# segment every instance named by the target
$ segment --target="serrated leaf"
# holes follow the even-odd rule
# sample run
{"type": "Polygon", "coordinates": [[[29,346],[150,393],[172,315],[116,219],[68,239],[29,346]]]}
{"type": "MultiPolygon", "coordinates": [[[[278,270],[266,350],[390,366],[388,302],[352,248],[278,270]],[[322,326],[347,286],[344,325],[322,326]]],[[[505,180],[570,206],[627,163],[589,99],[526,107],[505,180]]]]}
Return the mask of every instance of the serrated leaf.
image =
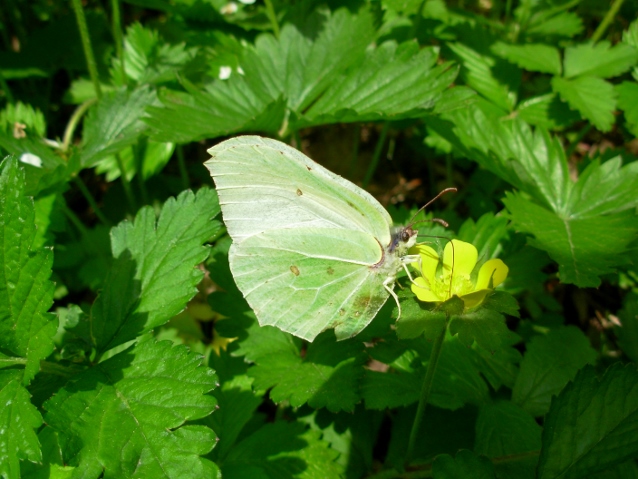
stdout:
{"type": "MultiPolygon", "coordinates": [[[[168,162],[175,149],[175,145],[171,143],[160,143],[152,141],[146,141],[143,148],[135,148],[135,146],[126,148],[119,153],[120,160],[124,168],[127,177],[130,181],[136,174],[141,173],[143,179],[145,180],[160,172],[168,162]]],[[[110,156],[99,161],[96,165],[96,173],[105,173],[107,181],[111,182],[122,176],[118,162],[115,156],[110,156]]]]}
{"type": "Polygon", "coordinates": [[[534,71],[559,75],[561,74],[561,64],[559,52],[556,48],[543,44],[509,45],[502,42],[498,42],[492,46],[492,51],[499,56],[529,71],[534,71]]]}
{"type": "Polygon", "coordinates": [[[534,416],[542,416],[549,410],[551,398],[562,390],[569,380],[573,378],[578,370],[596,360],[596,353],[591,347],[583,332],[572,326],[556,330],[552,330],[543,336],[536,336],[530,341],[520,366],[520,371],[512,392],[512,401],[534,416]]]}
{"type": "Polygon", "coordinates": [[[399,339],[411,339],[416,338],[422,335],[429,340],[434,340],[446,325],[447,315],[442,311],[425,309],[424,304],[416,300],[413,295],[401,302],[402,308],[402,312],[401,316],[396,323],[396,334],[399,339]]]}
{"type": "Polygon", "coordinates": [[[148,126],[141,120],[145,113],[145,109],[157,102],[155,92],[148,88],[138,88],[130,92],[125,87],[121,89],[105,94],[89,113],[84,121],[83,136],[83,142],[80,151],[80,161],[83,167],[90,167],[103,158],[117,153],[124,148],[136,142],[140,136],[146,132],[148,126]]]}
{"type": "Polygon", "coordinates": [[[519,310],[519,306],[514,296],[503,291],[494,291],[486,297],[482,304],[483,307],[494,311],[516,317],[520,317],[519,310]]]}
{"type": "Polygon", "coordinates": [[[628,246],[637,233],[635,217],[631,212],[638,204],[638,197],[632,193],[638,186],[638,166],[631,162],[621,169],[621,158],[614,158],[601,165],[598,161],[592,161],[576,182],[571,180],[564,151],[558,140],[540,128],[535,131],[518,119],[505,119],[483,102],[479,101],[468,108],[447,113],[440,118],[427,117],[428,126],[453,144],[461,154],[476,161],[524,193],[507,194],[505,202],[515,229],[532,234],[537,238],[530,243],[547,252],[559,264],[561,280],[584,286],[597,286],[600,280],[598,275],[613,271],[615,267],[626,263],[628,246]]]}
{"type": "Polygon", "coordinates": [[[339,477],[339,467],[334,461],[339,453],[329,448],[328,444],[320,439],[319,431],[306,430],[304,425],[298,422],[277,421],[277,422],[265,425],[235,446],[222,466],[222,472],[224,479],[278,479],[290,477],[302,479],[321,479],[339,477]]]}
{"type": "MultiPolygon", "coordinates": [[[[461,43],[449,43],[447,45],[460,60],[464,68],[461,69],[461,76],[467,84],[506,112],[512,110],[516,102],[516,92],[510,90],[509,86],[498,79],[494,73],[494,69],[497,64],[496,58],[480,53],[461,43]]],[[[510,74],[509,79],[515,79],[520,81],[520,71],[516,70],[510,74]]],[[[497,60],[506,64],[502,60],[497,60]]]]}
{"type": "Polygon", "coordinates": [[[253,418],[254,413],[263,400],[260,396],[254,393],[252,387],[253,379],[245,375],[240,375],[223,382],[221,386],[214,391],[214,395],[218,402],[219,410],[211,416],[211,426],[220,439],[214,451],[216,457],[223,462],[235,443],[240,433],[249,420],[253,418]]]}
{"type": "Polygon", "coordinates": [[[477,248],[479,260],[495,257],[500,248],[499,243],[504,240],[507,234],[507,218],[501,215],[497,216],[490,212],[483,215],[475,222],[473,219],[469,218],[464,222],[459,230],[457,237],[458,239],[472,244],[477,248]]]}
{"type": "Polygon", "coordinates": [[[618,95],[618,106],[624,113],[628,128],[632,132],[634,136],[638,137],[638,83],[634,82],[624,82],[619,85],[614,86],[618,95]]]}
{"type": "Polygon", "coordinates": [[[27,385],[40,368],[40,362],[54,350],[53,337],[57,330],[57,320],[54,315],[47,313],[53,302],[54,285],[50,280],[53,255],[50,249],[33,250],[32,243],[36,237],[35,212],[33,200],[24,196],[24,174],[15,157],[8,157],[0,165],[0,342],[0,351],[24,365],[23,383],[27,385]]]}
{"type": "MultiPolygon", "coordinates": [[[[127,27],[123,51],[124,57],[123,62],[125,73],[128,78],[140,84],[149,83],[160,83],[174,80],[177,72],[195,56],[195,50],[186,48],[184,44],[172,45],[163,41],[155,30],[147,29],[137,22],[127,27]]],[[[127,80],[121,77],[121,70],[120,59],[114,58],[111,72],[116,84],[126,84],[127,80]]]]}
{"type": "Polygon", "coordinates": [[[474,455],[476,454],[468,450],[461,450],[453,457],[446,454],[438,456],[435,460],[432,467],[433,479],[463,479],[471,477],[474,479],[496,479],[493,465],[487,457],[474,455]]]}
{"type": "Polygon", "coordinates": [[[40,446],[35,430],[42,425],[42,418],[39,411],[31,404],[30,395],[22,383],[22,372],[17,370],[1,370],[0,375],[0,421],[0,467],[0,477],[11,479],[20,479],[20,460],[27,460],[33,462],[39,462],[42,458],[40,446]]]}
{"type": "Polygon", "coordinates": [[[369,50],[359,65],[352,66],[347,73],[335,79],[335,86],[326,91],[305,113],[298,126],[325,123],[378,120],[383,118],[390,119],[419,116],[432,107],[445,89],[453,82],[457,72],[449,63],[437,66],[437,55],[434,49],[419,49],[417,42],[408,42],[398,45],[394,42],[386,42],[375,49],[369,50]]]}
{"type": "Polygon", "coordinates": [[[634,364],[623,365],[618,362],[608,369],[599,381],[593,367],[587,367],[579,372],[575,379],[554,399],[544,423],[543,444],[539,461],[538,474],[539,479],[590,477],[593,473],[602,471],[635,457],[638,453],[638,371],[634,364]]]}
{"type": "Polygon", "coordinates": [[[184,82],[190,95],[167,91],[161,98],[165,108],[149,108],[150,117],[146,121],[154,128],[153,138],[159,141],[183,142],[219,136],[241,131],[262,131],[275,134],[281,129],[287,111],[302,112],[338,79],[341,72],[362,58],[366,48],[373,38],[373,18],[369,12],[362,10],[357,14],[352,14],[345,9],[339,9],[328,17],[323,24],[323,28],[313,40],[301,32],[291,23],[284,25],[278,39],[269,33],[260,35],[253,46],[247,46],[240,64],[243,74],[232,75],[228,80],[213,82],[202,92],[184,82]]]}
{"type": "MultiPolygon", "coordinates": [[[[600,78],[608,78],[617,76],[627,71],[638,63],[638,49],[635,48],[625,43],[619,43],[612,47],[609,41],[601,41],[595,44],[589,43],[580,44],[573,47],[569,47],[565,49],[564,69],[564,75],[567,79],[579,76],[592,76],[600,78]]],[[[597,90],[591,89],[592,92],[597,90]]]]}
{"type": "MultiPolygon", "coordinates": [[[[565,37],[573,37],[582,32],[584,28],[582,19],[576,13],[563,11],[555,15],[552,14],[555,10],[551,8],[546,8],[545,11],[540,10],[539,14],[535,15],[530,22],[528,27],[525,32],[527,36],[536,37],[554,36],[565,37]]],[[[540,9],[543,4],[538,3],[540,9]]]]}
{"type": "Polygon", "coordinates": [[[277,403],[286,400],[295,408],[307,402],[312,408],[320,408],[324,407],[333,412],[354,410],[354,406],[359,400],[358,385],[364,374],[363,365],[366,360],[361,343],[354,341],[335,342],[334,332],[330,331],[322,334],[309,344],[302,359],[300,349],[294,352],[264,355],[255,360],[256,366],[249,370],[249,375],[255,378],[254,386],[259,389],[271,389],[270,398],[277,403]]]}
{"type": "Polygon", "coordinates": [[[569,108],[568,104],[560,100],[556,93],[550,93],[530,98],[520,103],[517,108],[518,117],[530,124],[548,129],[569,126],[581,118],[579,113],[569,108]]]}
{"type": "Polygon", "coordinates": [[[604,132],[609,131],[614,123],[614,117],[613,112],[616,106],[616,95],[613,86],[609,83],[599,78],[587,76],[568,79],[557,77],[552,78],[552,87],[570,107],[580,112],[583,117],[589,120],[599,129],[604,132]]]}
{"type": "Polygon", "coordinates": [[[542,429],[531,415],[511,402],[505,401],[499,401],[492,404],[483,405],[479,410],[479,414],[476,424],[476,439],[474,452],[495,459],[495,467],[498,477],[509,478],[531,479],[535,478],[534,471],[541,446],[541,439],[542,429]],[[522,455],[526,453],[530,454],[528,458],[521,458],[511,461],[505,460],[509,456],[522,455]]]}
{"type": "Polygon", "coordinates": [[[602,216],[586,216],[582,218],[565,217],[561,214],[556,214],[527,200],[520,195],[508,193],[504,202],[510,212],[514,227],[519,231],[530,233],[535,236],[527,241],[532,246],[544,250],[559,264],[561,282],[573,283],[583,287],[597,287],[600,283],[600,275],[611,273],[619,266],[627,262],[626,252],[638,233],[638,226],[634,212],[630,210],[602,216]]]}
{"type": "MultiPolygon", "coordinates": [[[[452,410],[457,409],[468,403],[481,404],[488,400],[489,396],[487,385],[482,378],[476,353],[454,337],[446,340],[443,346],[435,374],[429,403],[438,407],[452,410]]],[[[416,351],[409,350],[389,365],[392,369],[385,373],[368,371],[362,385],[362,395],[368,409],[375,409],[395,408],[418,402],[426,366],[417,366],[422,362],[427,363],[431,345],[420,337],[415,344],[427,345],[417,356],[416,351]]],[[[376,350],[381,346],[377,346],[369,352],[377,360],[381,359],[376,350]]],[[[408,347],[403,343],[399,347],[408,347]]]]}
{"type": "Polygon", "coordinates": [[[219,221],[210,219],[220,214],[217,196],[213,190],[201,189],[196,195],[189,191],[182,192],[177,198],[167,200],[157,218],[153,207],[142,208],[138,213],[134,222],[125,221],[111,230],[112,252],[115,260],[105,281],[105,287],[93,305],[91,312],[92,331],[98,350],[102,352],[130,340],[147,331],[164,323],[181,311],[197,291],[196,286],[204,273],[195,267],[207,258],[208,250],[201,245],[221,227],[219,221]]]}
{"type": "Polygon", "coordinates": [[[127,477],[203,477],[207,467],[200,457],[214,447],[215,437],[211,430],[202,426],[184,425],[185,421],[205,417],[215,409],[215,399],[206,393],[215,387],[216,381],[213,371],[201,365],[202,357],[188,352],[184,346],[173,347],[169,342],[156,343],[153,339],[148,339],[83,372],[45,403],[46,423],[58,432],[65,463],[76,466],[82,474],[96,476],[102,472],[104,478],[127,477]]]}
{"type": "Polygon", "coordinates": [[[452,317],[449,327],[450,334],[454,335],[458,335],[460,341],[469,348],[475,340],[482,347],[490,351],[495,351],[500,348],[502,344],[506,343],[509,335],[509,330],[506,325],[504,317],[501,314],[494,310],[480,306],[477,310],[452,317]]]}

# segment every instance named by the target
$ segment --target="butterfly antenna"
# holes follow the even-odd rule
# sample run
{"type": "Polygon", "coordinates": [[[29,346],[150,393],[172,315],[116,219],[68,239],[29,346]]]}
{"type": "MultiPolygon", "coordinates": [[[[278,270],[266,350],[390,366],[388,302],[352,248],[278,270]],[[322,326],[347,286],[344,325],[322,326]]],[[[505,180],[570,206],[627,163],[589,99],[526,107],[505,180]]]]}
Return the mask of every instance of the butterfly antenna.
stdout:
{"type": "MultiPolygon", "coordinates": [[[[413,216],[408,224],[411,226],[416,223],[413,223],[415,217],[422,211],[439,198],[445,194],[449,192],[456,192],[458,188],[452,187],[448,188],[446,188],[440,192],[433,198],[418,210],[413,216]]],[[[440,222],[443,220],[430,220],[433,221],[440,222]]],[[[446,225],[445,222],[441,223],[446,225]]]]}

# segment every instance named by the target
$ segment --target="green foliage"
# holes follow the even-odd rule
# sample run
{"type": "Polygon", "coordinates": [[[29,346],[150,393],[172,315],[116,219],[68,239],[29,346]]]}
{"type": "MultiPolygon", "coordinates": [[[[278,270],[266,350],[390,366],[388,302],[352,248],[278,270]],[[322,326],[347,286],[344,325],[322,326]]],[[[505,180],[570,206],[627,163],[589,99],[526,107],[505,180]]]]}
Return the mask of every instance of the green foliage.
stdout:
{"type": "MultiPolygon", "coordinates": [[[[0,479],[90,478],[385,479],[406,477],[523,479],[580,478],[638,478],[638,155],[638,2],[634,0],[476,2],[399,0],[330,2],[131,0],[101,4],[36,1],[0,5],[0,445],[0,479]],[[270,326],[261,327],[237,286],[227,258],[231,245],[216,192],[204,167],[207,149],[228,137],[252,133],[281,140],[372,193],[401,225],[443,188],[457,187],[415,217],[420,240],[441,253],[452,237],[476,245],[479,266],[496,257],[509,267],[508,278],[471,310],[456,296],[443,303],[417,302],[402,268],[395,289],[400,307],[390,298],[369,325],[355,337],[341,341],[328,329],[309,342],[270,326]],[[84,15],[88,37],[77,26],[84,15]]],[[[407,266],[411,276],[420,276],[418,263],[407,266]]]]}

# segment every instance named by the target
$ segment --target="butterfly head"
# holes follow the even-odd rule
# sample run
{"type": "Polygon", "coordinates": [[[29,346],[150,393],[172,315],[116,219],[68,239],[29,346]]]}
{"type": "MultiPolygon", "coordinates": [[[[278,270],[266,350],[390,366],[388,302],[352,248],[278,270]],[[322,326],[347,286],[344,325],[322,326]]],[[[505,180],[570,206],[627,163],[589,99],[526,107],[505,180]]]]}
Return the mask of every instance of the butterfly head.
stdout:
{"type": "Polygon", "coordinates": [[[396,227],[391,230],[391,241],[387,248],[387,252],[393,253],[399,256],[403,256],[407,253],[408,249],[416,244],[418,230],[414,229],[410,224],[409,226],[396,227]]]}

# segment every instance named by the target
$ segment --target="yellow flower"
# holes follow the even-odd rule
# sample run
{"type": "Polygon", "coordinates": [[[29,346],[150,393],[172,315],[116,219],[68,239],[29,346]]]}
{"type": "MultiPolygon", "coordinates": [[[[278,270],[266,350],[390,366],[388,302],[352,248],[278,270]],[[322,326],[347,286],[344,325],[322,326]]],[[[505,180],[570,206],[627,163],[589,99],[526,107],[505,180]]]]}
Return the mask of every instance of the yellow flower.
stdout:
{"type": "Polygon", "coordinates": [[[500,284],[507,278],[508,268],[501,259],[490,259],[481,266],[476,277],[472,278],[471,273],[475,268],[478,257],[477,249],[471,244],[457,240],[453,240],[444,247],[442,268],[439,268],[439,257],[436,251],[431,247],[423,244],[414,246],[410,253],[419,254],[421,258],[421,277],[417,277],[410,288],[420,301],[429,302],[444,302],[456,295],[462,299],[466,309],[478,306],[492,289],[500,284]]]}

